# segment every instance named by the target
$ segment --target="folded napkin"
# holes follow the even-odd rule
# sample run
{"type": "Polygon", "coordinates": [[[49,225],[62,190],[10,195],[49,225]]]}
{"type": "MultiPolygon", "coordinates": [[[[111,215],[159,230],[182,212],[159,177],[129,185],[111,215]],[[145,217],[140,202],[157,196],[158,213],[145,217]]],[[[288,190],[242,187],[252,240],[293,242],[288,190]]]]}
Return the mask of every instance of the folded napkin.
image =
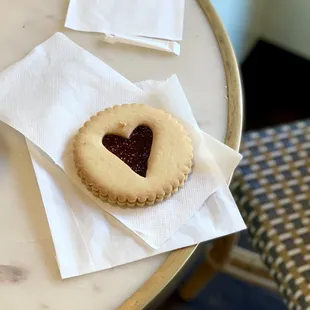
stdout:
{"type": "Polygon", "coordinates": [[[0,74],[0,119],[24,134],[29,139],[28,144],[55,246],[57,259],[62,277],[70,277],[108,268],[160,253],[214,238],[237,231],[245,227],[237,208],[224,181],[228,178],[240,160],[240,155],[199,130],[188,103],[176,76],[163,83],[143,83],[138,86],[131,83],[91,54],[80,48],[63,35],[58,33],[36,48],[25,58],[0,74]],[[70,143],[72,137],[83,123],[92,115],[110,105],[126,102],[142,102],[159,106],[173,114],[186,126],[191,136],[195,150],[195,170],[181,191],[166,201],[149,208],[135,209],[122,209],[105,204],[88,193],[81,184],[72,168],[70,143]],[[140,87],[149,87],[148,91],[143,91],[140,87]]]}
{"type": "Polygon", "coordinates": [[[180,45],[174,41],[182,41],[184,10],[185,0],[107,0],[103,1],[91,0],[71,0],[69,6],[66,19],[65,26],[75,30],[91,32],[100,32],[106,34],[105,41],[111,43],[123,43],[136,45],[171,52],[179,55],[180,51],[180,45]]]}

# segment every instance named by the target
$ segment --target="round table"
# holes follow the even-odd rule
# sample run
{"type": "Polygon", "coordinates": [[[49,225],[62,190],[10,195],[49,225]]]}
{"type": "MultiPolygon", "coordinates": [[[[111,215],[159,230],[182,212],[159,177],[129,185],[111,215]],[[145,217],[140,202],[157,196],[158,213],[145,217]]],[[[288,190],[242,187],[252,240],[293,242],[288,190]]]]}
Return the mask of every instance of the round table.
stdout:
{"type": "MultiPolygon", "coordinates": [[[[156,256],[112,269],[62,281],[60,277],[55,257],[55,253],[40,194],[24,138],[6,125],[0,123],[0,164],[1,174],[0,193],[2,202],[0,210],[0,308],[32,310],[39,309],[84,309],[142,309],[157,298],[172,285],[177,283],[176,276],[195,251],[195,246],[156,256]]],[[[32,48],[44,41],[56,31],[64,32],[69,38],[98,57],[133,82],[149,79],[163,80],[176,72],[183,87],[200,127],[207,132],[237,150],[240,142],[242,117],[242,99],[239,75],[235,57],[231,46],[222,24],[208,0],[186,0],[184,37],[181,43],[181,53],[179,57],[151,50],[125,45],[110,45],[103,42],[103,35],[71,31],[63,26],[69,1],[57,0],[1,0],[0,25],[0,44],[1,48],[0,71],[24,57],[32,48]]]]}

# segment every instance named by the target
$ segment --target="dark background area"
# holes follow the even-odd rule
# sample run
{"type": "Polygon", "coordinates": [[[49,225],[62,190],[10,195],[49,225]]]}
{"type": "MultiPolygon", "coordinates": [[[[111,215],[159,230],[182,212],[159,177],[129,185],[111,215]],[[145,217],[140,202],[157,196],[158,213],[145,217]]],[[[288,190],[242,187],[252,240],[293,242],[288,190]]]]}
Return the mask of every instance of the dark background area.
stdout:
{"type": "Polygon", "coordinates": [[[243,82],[245,115],[244,130],[252,130],[274,125],[293,121],[310,117],[310,99],[309,95],[310,81],[309,75],[310,69],[310,61],[293,54],[267,42],[260,40],[252,50],[241,66],[241,73],[243,82]]]}

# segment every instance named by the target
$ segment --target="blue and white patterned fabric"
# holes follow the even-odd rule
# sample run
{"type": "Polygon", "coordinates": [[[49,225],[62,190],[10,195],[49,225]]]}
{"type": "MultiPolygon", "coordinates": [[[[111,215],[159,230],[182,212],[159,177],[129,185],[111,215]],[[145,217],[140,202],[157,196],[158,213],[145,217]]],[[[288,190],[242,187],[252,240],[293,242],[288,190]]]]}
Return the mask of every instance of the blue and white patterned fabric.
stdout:
{"type": "Polygon", "coordinates": [[[293,123],[244,134],[241,150],[244,157],[234,176],[231,188],[240,209],[248,226],[254,248],[261,254],[262,258],[269,270],[271,275],[277,283],[280,291],[290,309],[298,309],[303,310],[310,309],[310,119],[293,123]]]}

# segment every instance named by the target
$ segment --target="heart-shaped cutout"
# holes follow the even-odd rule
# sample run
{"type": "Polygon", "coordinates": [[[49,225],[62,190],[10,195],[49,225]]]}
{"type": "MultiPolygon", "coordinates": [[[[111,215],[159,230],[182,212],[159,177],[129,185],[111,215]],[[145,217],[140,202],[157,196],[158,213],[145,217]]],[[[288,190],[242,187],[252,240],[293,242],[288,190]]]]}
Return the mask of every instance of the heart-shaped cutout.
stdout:
{"type": "Polygon", "coordinates": [[[144,125],[140,125],[135,128],[128,139],[117,135],[111,134],[105,135],[102,139],[102,143],[104,147],[120,159],[131,168],[134,172],[143,177],[146,177],[147,167],[148,160],[151,152],[152,143],[153,139],[153,135],[152,130],[148,127],[144,125]]]}

